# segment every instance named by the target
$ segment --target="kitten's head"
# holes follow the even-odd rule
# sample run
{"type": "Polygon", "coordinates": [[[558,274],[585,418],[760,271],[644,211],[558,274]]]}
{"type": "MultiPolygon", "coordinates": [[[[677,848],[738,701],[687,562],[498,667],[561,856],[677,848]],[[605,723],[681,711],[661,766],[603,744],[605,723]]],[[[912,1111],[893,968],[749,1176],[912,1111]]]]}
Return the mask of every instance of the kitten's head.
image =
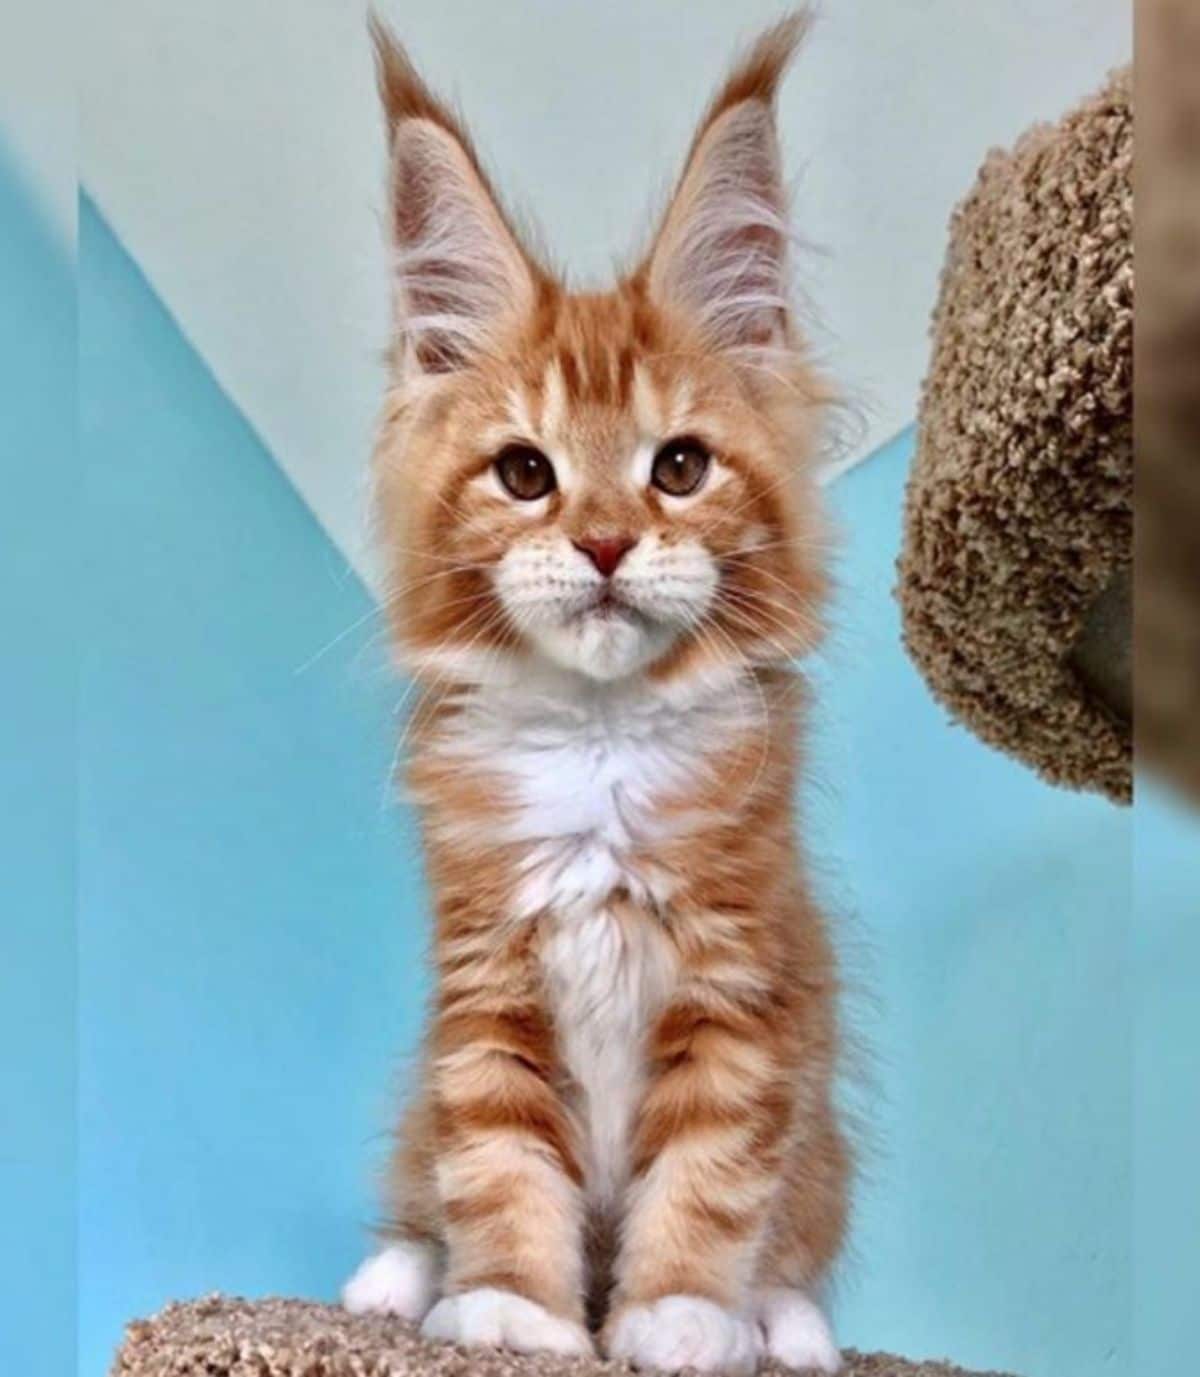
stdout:
{"type": "Polygon", "coordinates": [[[505,216],[458,121],[430,93],[392,38],[375,26],[377,65],[390,133],[396,313],[391,385],[376,457],[382,537],[390,560],[392,618],[399,646],[410,667],[476,681],[547,661],[596,681],[644,674],[663,680],[785,660],[815,643],[822,581],[821,535],[810,465],[822,392],[805,359],[789,310],[786,211],[774,117],[775,88],[804,26],[798,16],[765,33],[733,72],[703,118],[670,204],[645,258],[607,293],[571,293],[535,258],[505,216]]]}

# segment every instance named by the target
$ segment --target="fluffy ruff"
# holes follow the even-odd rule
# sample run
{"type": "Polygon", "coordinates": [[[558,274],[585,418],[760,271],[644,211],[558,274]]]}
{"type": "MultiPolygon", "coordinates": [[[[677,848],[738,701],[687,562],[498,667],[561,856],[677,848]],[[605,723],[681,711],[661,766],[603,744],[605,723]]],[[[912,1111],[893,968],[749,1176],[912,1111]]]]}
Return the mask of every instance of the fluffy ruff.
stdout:
{"type": "MultiPolygon", "coordinates": [[[[464,1350],[423,1340],[415,1326],[395,1318],[375,1315],[352,1316],[340,1308],[287,1299],[254,1301],[215,1297],[169,1306],[152,1319],[132,1323],[114,1364],[110,1377],[178,1377],[186,1373],[204,1373],[208,1377],[618,1377],[631,1371],[627,1364],[542,1354],[530,1356],[499,1350],[464,1350]]],[[[970,1377],[961,1369],[938,1362],[912,1363],[891,1356],[847,1353],[843,1377],[970,1377]]],[[[760,1369],[764,1377],[786,1377],[787,1370],[769,1362],[760,1369]]]]}
{"type": "Polygon", "coordinates": [[[918,449],[909,483],[899,584],[906,645],[937,698],[984,740],[1016,756],[1054,783],[1095,790],[1123,803],[1131,798],[1132,732],[1129,714],[1129,572],[1132,564],[1133,408],[1132,81],[1127,70],[1057,125],[1034,128],[1011,153],[993,152],[955,216],[933,328],[933,356],[920,407],[918,449]]]}

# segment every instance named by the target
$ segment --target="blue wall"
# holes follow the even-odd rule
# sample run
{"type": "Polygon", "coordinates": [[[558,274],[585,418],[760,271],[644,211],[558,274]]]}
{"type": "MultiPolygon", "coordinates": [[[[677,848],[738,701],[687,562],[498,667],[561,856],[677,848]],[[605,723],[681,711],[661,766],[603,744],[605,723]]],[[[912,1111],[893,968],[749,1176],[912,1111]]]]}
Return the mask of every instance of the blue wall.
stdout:
{"type": "Polygon", "coordinates": [[[810,836],[835,906],[845,909],[848,962],[878,1001],[858,1000],[858,1021],[875,1053],[876,1133],[841,1310],[845,1335],[858,1342],[1041,1377],[1095,1377],[1130,1373],[1133,1017],[1130,986],[1131,815],[1096,798],[1058,791],[948,722],[902,651],[894,587],[902,493],[912,442],[907,434],[836,484],[831,495],[844,538],[837,630],[822,676],[810,836]]]}
{"type": "Polygon", "coordinates": [[[169,1297],[213,1290],[326,1294],[358,1257],[374,1203],[367,1162],[380,1151],[399,1048],[411,1043],[419,1016],[416,970],[423,947],[414,841],[384,806],[393,690],[370,644],[378,629],[368,600],[263,448],[222,394],[94,211],[85,205],[81,225],[80,420],[88,477],[86,608],[89,642],[81,693],[80,1175],[81,1373],[100,1377],[125,1318],[154,1309],[169,1297]],[[313,655],[365,616],[367,620],[321,657],[313,655]]]}
{"type": "Polygon", "coordinates": [[[1134,1364],[1137,1377],[1173,1377],[1195,1367],[1195,1317],[1200,1238],[1200,1178],[1196,1170],[1196,1145],[1200,1140],[1200,1035],[1197,1028],[1197,975],[1200,958],[1200,821],[1156,788],[1140,790],[1135,827],[1135,937],[1133,957],[1137,1038],[1134,1081],[1136,1191],[1133,1229],[1135,1284],[1134,1364]]]}
{"type": "Polygon", "coordinates": [[[0,625],[3,629],[3,711],[0,715],[0,1131],[0,1374],[57,1377],[72,1370],[75,1346],[74,1137],[75,1063],[74,992],[75,910],[75,686],[77,573],[75,535],[79,475],[75,447],[75,281],[68,255],[55,244],[37,208],[0,148],[0,569],[0,625]]]}
{"type": "MultiPolygon", "coordinates": [[[[82,1373],[100,1377],[123,1318],[207,1289],[331,1295],[358,1254],[374,1198],[367,1166],[381,1154],[400,1049],[411,1047],[419,1021],[422,903],[414,841],[404,816],[381,810],[397,693],[381,667],[370,604],[267,455],[215,385],[94,212],[85,208],[82,231],[82,437],[90,468],[87,609],[93,639],[82,695],[81,1174],[82,1373]],[[362,618],[361,626],[314,661],[313,654],[362,618]]],[[[838,635],[827,657],[810,808],[812,847],[841,921],[848,961],[878,1000],[856,999],[856,1021],[875,1049],[874,1145],[838,1309],[847,1340],[1049,1377],[1129,1372],[1130,1114],[1129,817],[1097,800],[1055,792],[946,722],[902,654],[891,590],[907,438],[835,488],[845,534],[838,635]]]]}

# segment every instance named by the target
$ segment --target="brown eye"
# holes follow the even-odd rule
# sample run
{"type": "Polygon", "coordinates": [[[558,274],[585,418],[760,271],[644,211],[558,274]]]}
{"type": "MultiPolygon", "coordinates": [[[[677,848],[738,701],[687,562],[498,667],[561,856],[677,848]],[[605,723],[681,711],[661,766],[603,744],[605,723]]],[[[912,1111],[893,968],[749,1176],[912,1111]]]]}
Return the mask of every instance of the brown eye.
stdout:
{"type": "Polygon", "coordinates": [[[553,467],[545,455],[531,446],[513,444],[504,448],[495,460],[495,469],[502,484],[513,497],[523,501],[533,501],[545,496],[556,488],[556,480],[553,467]]]}
{"type": "Polygon", "coordinates": [[[670,495],[680,497],[689,495],[698,489],[706,476],[711,460],[710,454],[698,440],[689,437],[670,440],[661,447],[654,459],[651,472],[651,482],[658,489],[670,495]]]}

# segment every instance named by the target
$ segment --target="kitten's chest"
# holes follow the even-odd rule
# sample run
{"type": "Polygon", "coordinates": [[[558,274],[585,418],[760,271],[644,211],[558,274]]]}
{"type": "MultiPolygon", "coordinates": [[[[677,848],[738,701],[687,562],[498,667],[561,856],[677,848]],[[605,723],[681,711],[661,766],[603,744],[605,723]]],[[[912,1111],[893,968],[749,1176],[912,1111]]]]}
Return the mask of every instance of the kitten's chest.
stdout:
{"type": "Polygon", "coordinates": [[[455,736],[444,744],[455,767],[487,777],[497,793],[489,840],[512,856],[511,919],[538,924],[542,973],[560,1055],[574,1086],[573,1109],[580,1127],[590,1194],[599,1201],[612,1200],[626,1178],[632,1126],[645,1086],[645,1048],[649,1030],[669,999],[677,977],[677,954],[661,915],[677,899],[684,878],[664,857],[698,826],[691,802],[711,787],[711,755],[745,727],[741,694],[680,708],[659,703],[481,699],[459,719],[455,736]]]}
{"type": "Polygon", "coordinates": [[[573,1107],[580,1126],[590,1195],[600,1203],[614,1200],[626,1178],[633,1121],[644,1090],[646,1041],[650,1027],[669,997],[675,978],[675,953],[659,915],[679,883],[657,854],[678,824],[669,803],[687,788],[703,752],[680,723],[637,720],[632,723],[579,719],[562,730],[549,723],[536,733],[515,735],[496,762],[511,792],[505,813],[520,871],[516,892],[519,912],[541,928],[540,955],[560,1056],[574,1086],[573,1107]]]}
{"type": "Polygon", "coordinates": [[[596,717],[582,714],[515,733],[495,760],[506,790],[506,830],[521,858],[517,905],[523,915],[551,914],[562,921],[591,914],[619,896],[651,911],[669,901],[676,884],[658,854],[682,823],[676,803],[695,778],[703,752],[688,723],[665,716],[596,717]]]}
{"type": "Polygon", "coordinates": [[[627,1176],[632,1126],[645,1086],[645,1048],[649,1029],[666,1001],[675,978],[673,954],[660,927],[649,916],[612,904],[566,915],[547,915],[541,957],[559,1053],[573,1086],[568,1097],[581,1130],[585,1170],[591,1196],[603,1204],[614,1199],[627,1176]]]}

